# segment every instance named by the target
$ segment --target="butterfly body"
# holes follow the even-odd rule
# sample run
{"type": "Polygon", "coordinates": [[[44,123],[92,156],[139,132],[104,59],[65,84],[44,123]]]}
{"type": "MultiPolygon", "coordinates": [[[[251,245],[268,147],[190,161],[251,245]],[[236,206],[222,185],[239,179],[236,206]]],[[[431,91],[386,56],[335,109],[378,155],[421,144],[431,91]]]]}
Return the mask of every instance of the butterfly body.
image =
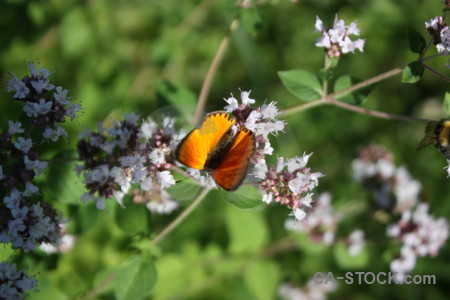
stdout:
{"type": "Polygon", "coordinates": [[[206,115],[200,127],[193,130],[181,141],[176,150],[175,154],[177,159],[182,163],[189,167],[210,172],[218,185],[227,190],[232,191],[238,188],[244,179],[247,172],[248,163],[255,150],[255,140],[253,132],[243,127],[237,129],[235,125],[236,119],[231,119],[229,114],[225,112],[215,112],[206,115]]]}

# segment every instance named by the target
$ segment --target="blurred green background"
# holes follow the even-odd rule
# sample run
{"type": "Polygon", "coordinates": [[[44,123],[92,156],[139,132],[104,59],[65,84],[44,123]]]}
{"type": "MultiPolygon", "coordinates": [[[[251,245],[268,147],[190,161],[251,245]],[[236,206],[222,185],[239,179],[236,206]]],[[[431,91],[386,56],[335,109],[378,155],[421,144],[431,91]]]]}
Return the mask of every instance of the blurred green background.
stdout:
{"type": "MultiPolygon", "coordinates": [[[[86,1],[64,0],[30,1],[2,0],[0,4],[0,69],[2,86],[6,86],[9,71],[21,77],[26,73],[26,61],[39,61],[42,66],[55,71],[51,77],[52,83],[65,87],[85,108],[77,121],[66,124],[71,139],[50,146],[43,144],[39,146],[44,157],[71,156],[83,125],[93,130],[98,121],[108,122],[121,117],[123,112],[138,112],[143,117],[170,112],[169,104],[178,103],[192,109],[214,55],[232,20],[239,12],[234,0],[139,1],[97,0],[86,1]]],[[[230,94],[239,95],[239,89],[252,91],[251,96],[260,104],[265,100],[276,101],[283,109],[301,103],[284,88],[276,73],[281,70],[302,69],[316,73],[323,67],[324,51],[314,46],[319,34],[313,32],[316,15],[331,25],[336,13],[348,23],[357,19],[366,45],[363,53],[343,56],[334,72],[335,77],[348,74],[364,80],[416,59],[408,47],[405,30],[411,26],[426,36],[424,22],[441,13],[444,1],[379,0],[357,1],[298,1],[279,0],[257,7],[262,20],[254,36],[241,26],[233,33],[231,42],[212,84],[206,111],[218,110],[224,106],[223,98],[230,94]]],[[[320,247],[312,251],[301,248],[266,257],[261,252],[287,235],[283,226],[288,210],[275,206],[242,211],[210,195],[201,206],[154,251],[158,279],[150,299],[276,299],[278,285],[285,281],[301,287],[318,271],[343,273],[349,269],[337,263],[334,252],[320,247]]],[[[287,117],[287,135],[274,138],[279,156],[290,157],[314,151],[310,161],[312,171],[325,173],[316,192],[331,191],[334,205],[339,208],[351,202],[370,206],[371,197],[351,176],[351,163],[360,148],[377,142],[393,152],[397,165],[406,165],[412,176],[423,184],[421,200],[430,203],[432,214],[445,217],[450,215],[449,184],[444,171],[445,160],[432,146],[418,153],[415,149],[423,135],[424,124],[378,119],[329,106],[321,106],[287,117]]],[[[48,256],[42,253],[17,254],[15,260],[41,280],[40,293],[33,293],[31,299],[84,299],[109,271],[118,266],[135,251],[134,245],[148,240],[148,236],[158,232],[175,216],[154,216],[134,209],[145,220],[135,232],[125,231],[119,224],[122,217],[113,200],[109,201],[106,211],[97,211],[91,204],[80,204],[79,198],[83,190],[69,163],[52,167],[40,183],[47,201],[52,202],[70,222],[69,230],[78,237],[75,248],[66,254],[48,256]]],[[[449,84],[426,71],[422,80],[415,84],[402,84],[400,75],[377,84],[362,105],[367,108],[398,114],[434,119],[444,117],[441,102],[449,84]]],[[[428,286],[340,285],[336,292],[329,294],[330,299],[422,298],[446,299],[450,289],[450,249],[447,244],[436,258],[420,258],[413,274],[436,274],[438,284],[428,286]]],[[[388,271],[393,245],[368,237],[369,260],[356,270],[388,271]]],[[[343,236],[358,228],[384,236],[384,227],[367,215],[345,218],[339,233],[343,236]]],[[[0,93],[1,128],[6,128],[8,120],[18,120],[22,108],[3,89],[0,93]]],[[[446,58],[438,58],[428,63],[445,74],[446,58]]],[[[100,299],[114,299],[110,285],[94,296],[100,299]]],[[[12,252],[2,247],[2,259],[8,258],[12,252]]]]}

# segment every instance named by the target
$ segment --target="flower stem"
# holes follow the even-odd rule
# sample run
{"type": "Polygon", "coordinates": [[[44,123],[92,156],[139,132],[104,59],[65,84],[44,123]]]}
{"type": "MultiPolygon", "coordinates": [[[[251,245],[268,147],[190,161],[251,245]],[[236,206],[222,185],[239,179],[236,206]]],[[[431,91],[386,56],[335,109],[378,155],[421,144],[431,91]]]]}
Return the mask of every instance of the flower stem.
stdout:
{"type": "Polygon", "coordinates": [[[167,226],[154,238],[151,241],[152,244],[156,244],[162,240],[165,237],[181,223],[185,218],[189,216],[192,212],[200,203],[205,197],[208,193],[209,191],[208,189],[204,189],[201,193],[183,212],[174,220],[167,226]]]}
{"type": "Polygon", "coordinates": [[[423,63],[422,62],[422,66],[439,77],[444,80],[448,82],[450,82],[450,78],[449,78],[445,75],[444,74],[439,72],[427,65],[423,63]]]}
{"type": "Polygon", "coordinates": [[[336,92],[330,95],[330,97],[335,97],[339,95],[349,93],[358,90],[375,83],[396,75],[403,72],[404,67],[398,67],[386,72],[354,85],[350,87],[336,92]]]}
{"type": "Polygon", "coordinates": [[[309,109],[313,107],[322,105],[327,104],[326,102],[321,99],[318,99],[318,100],[307,102],[303,104],[288,108],[281,111],[280,116],[285,116],[289,115],[305,110],[309,109]]]}
{"type": "Polygon", "coordinates": [[[234,32],[238,26],[239,21],[236,17],[231,23],[230,27],[229,27],[225,36],[222,40],[220,45],[210,66],[202,86],[199,97],[194,117],[194,123],[196,124],[200,122],[205,106],[206,102],[212,83],[214,77],[225,53],[228,47],[230,40],[232,32],[234,32]]]}
{"type": "Polygon", "coordinates": [[[359,113],[368,115],[380,118],[397,120],[413,122],[429,122],[432,120],[425,119],[406,116],[393,114],[366,109],[359,106],[357,106],[337,100],[331,97],[327,97],[325,101],[336,106],[349,110],[359,113]]]}

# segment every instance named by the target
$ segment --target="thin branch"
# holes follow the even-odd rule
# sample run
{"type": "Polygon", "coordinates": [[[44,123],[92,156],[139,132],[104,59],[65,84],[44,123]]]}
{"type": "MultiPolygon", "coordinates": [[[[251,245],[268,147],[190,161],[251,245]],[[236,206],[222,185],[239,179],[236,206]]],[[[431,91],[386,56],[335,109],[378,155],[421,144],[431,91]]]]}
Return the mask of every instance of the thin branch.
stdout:
{"type": "Polygon", "coordinates": [[[303,104],[288,108],[283,110],[280,114],[281,116],[285,116],[289,115],[305,110],[309,109],[313,107],[323,105],[328,103],[322,100],[323,99],[318,99],[318,100],[307,102],[303,104]]]}
{"type": "Polygon", "coordinates": [[[376,76],[345,89],[339,91],[329,95],[331,96],[329,97],[336,97],[336,96],[352,92],[370,85],[396,75],[403,72],[404,67],[398,67],[386,72],[376,76]]]}
{"type": "Polygon", "coordinates": [[[232,22],[225,36],[222,40],[208,71],[202,86],[199,97],[194,117],[194,124],[197,124],[201,119],[205,106],[206,102],[212,83],[214,77],[221,62],[230,42],[231,34],[238,26],[238,20],[236,17],[232,22]]]}
{"type": "Polygon", "coordinates": [[[439,72],[427,65],[423,63],[422,62],[422,66],[423,66],[428,70],[436,75],[442,79],[448,82],[450,82],[450,78],[449,78],[445,75],[444,74],[439,72]]]}
{"type": "Polygon", "coordinates": [[[187,217],[191,214],[193,210],[197,207],[208,193],[209,191],[208,189],[204,189],[201,193],[180,215],[167,226],[154,238],[151,241],[152,244],[156,244],[159,242],[173,230],[187,217]]]}
{"type": "Polygon", "coordinates": [[[348,103],[342,102],[330,97],[328,97],[325,101],[336,106],[349,110],[359,113],[368,115],[380,118],[397,120],[413,122],[430,122],[431,120],[419,118],[405,116],[376,111],[363,108],[362,107],[353,105],[348,103]]]}
{"type": "Polygon", "coordinates": [[[115,279],[116,275],[115,273],[112,273],[104,279],[103,278],[102,282],[92,289],[85,297],[85,299],[91,299],[95,298],[100,291],[112,281],[115,279]]]}

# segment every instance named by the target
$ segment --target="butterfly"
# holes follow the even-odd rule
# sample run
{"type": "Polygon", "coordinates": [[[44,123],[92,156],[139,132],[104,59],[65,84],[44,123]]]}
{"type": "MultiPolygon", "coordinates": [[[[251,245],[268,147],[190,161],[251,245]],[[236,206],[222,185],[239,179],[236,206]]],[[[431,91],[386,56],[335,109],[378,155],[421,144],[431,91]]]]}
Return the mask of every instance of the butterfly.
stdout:
{"type": "Polygon", "coordinates": [[[252,131],[242,126],[237,130],[235,124],[237,119],[231,118],[229,114],[223,111],[218,111],[206,115],[200,127],[192,130],[179,144],[175,152],[176,159],[188,167],[209,172],[219,186],[228,191],[234,191],[242,184],[247,172],[249,160],[255,151],[255,138],[252,131]]]}

